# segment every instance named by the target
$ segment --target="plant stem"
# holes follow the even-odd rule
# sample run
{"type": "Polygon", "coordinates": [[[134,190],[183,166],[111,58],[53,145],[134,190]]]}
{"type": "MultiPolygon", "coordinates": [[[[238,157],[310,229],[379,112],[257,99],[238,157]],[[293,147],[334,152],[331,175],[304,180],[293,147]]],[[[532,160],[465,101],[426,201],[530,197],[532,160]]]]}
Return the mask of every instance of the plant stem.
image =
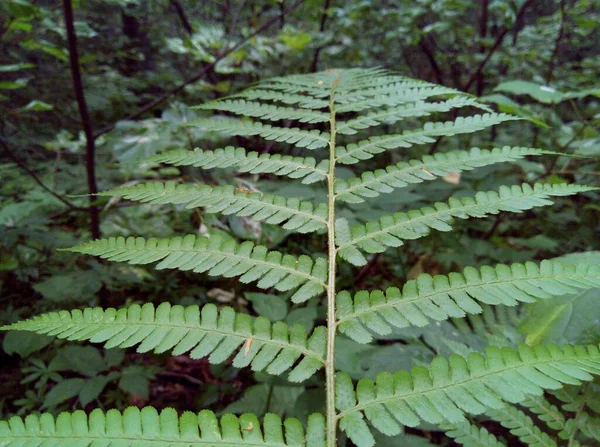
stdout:
{"type": "Polygon", "coordinates": [[[96,198],[95,196],[98,191],[96,179],[95,154],[96,150],[94,133],[85,98],[83,82],[81,75],[74,20],[73,9],[71,0],[63,0],[64,12],[64,16],[67,38],[70,64],[74,90],[80,114],[82,124],[86,140],[86,168],[89,199],[90,229],[91,235],[93,239],[99,239],[101,235],[100,230],[100,213],[99,209],[95,204],[96,198]]]}
{"type": "Polygon", "coordinates": [[[339,75],[332,85],[329,102],[330,120],[330,138],[329,145],[330,157],[329,172],[327,177],[328,187],[328,265],[327,310],[327,340],[326,379],[327,447],[336,447],[336,425],[335,394],[335,337],[336,333],[335,300],[336,258],[337,252],[335,244],[335,196],[334,191],[335,173],[336,119],[334,95],[339,79],[339,75]]]}

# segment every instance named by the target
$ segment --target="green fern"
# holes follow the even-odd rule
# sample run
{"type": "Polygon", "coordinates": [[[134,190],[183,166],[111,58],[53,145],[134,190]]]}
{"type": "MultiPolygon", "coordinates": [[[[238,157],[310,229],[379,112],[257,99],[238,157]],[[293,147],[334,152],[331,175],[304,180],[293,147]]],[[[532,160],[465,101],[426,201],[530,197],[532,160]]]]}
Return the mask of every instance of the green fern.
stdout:
{"type": "Polygon", "coordinates": [[[297,128],[284,128],[276,127],[266,124],[244,120],[239,120],[223,118],[214,118],[191,122],[190,125],[197,126],[205,130],[220,133],[227,136],[260,136],[268,140],[288,143],[299,147],[313,150],[324,147],[328,144],[330,137],[327,132],[321,132],[317,130],[308,131],[297,128]]]}
{"type": "Polygon", "coordinates": [[[105,342],[105,348],[138,346],[137,352],[153,351],[159,353],[172,350],[174,356],[189,352],[192,358],[208,357],[211,363],[222,363],[239,350],[233,361],[233,366],[240,367],[251,366],[254,371],[265,371],[271,374],[280,374],[292,367],[298,359],[303,358],[290,372],[289,380],[299,382],[309,378],[324,365],[326,336],[324,327],[317,327],[309,338],[303,326],[295,325],[290,328],[285,323],[279,322],[273,324],[264,317],[253,319],[248,315],[236,313],[229,306],[219,310],[210,303],[200,309],[196,306],[173,306],[165,302],[155,308],[150,302],[142,306],[136,305],[117,310],[96,308],[48,313],[1,328],[5,330],[25,330],[72,341],[89,340],[96,343],[105,342]]]}
{"type": "Polygon", "coordinates": [[[499,409],[505,407],[505,402],[516,403],[524,400],[530,395],[540,395],[544,389],[558,389],[564,384],[580,384],[593,379],[592,374],[600,374],[600,351],[597,346],[559,348],[553,345],[530,347],[521,345],[518,352],[507,348],[487,348],[485,356],[474,352],[466,359],[454,354],[449,360],[439,357],[433,360],[429,368],[415,367],[411,373],[403,371],[394,374],[380,373],[375,383],[369,379],[361,379],[355,389],[349,376],[339,372],[336,377],[336,406],[339,411],[340,426],[357,445],[374,445],[372,435],[366,423],[365,418],[378,430],[387,435],[399,434],[402,426],[415,426],[422,421],[438,424],[447,422],[453,424],[465,422],[465,413],[479,414],[489,409],[499,409]]]}
{"type": "Polygon", "coordinates": [[[527,303],[575,292],[577,290],[600,286],[600,266],[580,265],[576,267],[555,261],[544,260],[539,266],[532,262],[524,264],[515,263],[509,266],[501,264],[494,268],[487,266],[477,269],[467,266],[462,274],[438,275],[433,277],[425,273],[407,282],[401,291],[397,288],[390,288],[385,291],[359,292],[352,298],[350,292],[342,291],[336,297],[337,318],[338,328],[341,332],[359,342],[366,343],[372,340],[372,336],[368,329],[378,334],[383,335],[391,333],[392,327],[425,326],[432,320],[440,321],[449,318],[462,318],[468,313],[475,314],[482,312],[481,304],[514,306],[521,302],[527,303]]]}
{"type": "Polygon", "coordinates": [[[399,188],[429,180],[433,180],[441,176],[445,176],[452,172],[456,173],[502,162],[516,161],[526,156],[547,154],[552,152],[538,149],[508,146],[485,151],[476,147],[468,151],[456,151],[424,156],[421,160],[413,160],[406,162],[400,162],[382,169],[362,173],[360,177],[351,178],[347,180],[337,179],[335,186],[336,198],[345,202],[354,203],[364,202],[366,198],[375,197],[382,193],[392,193],[395,188],[399,188]]]}
{"type": "Polygon", "coordinates": [[[247,283],[257,281],[258,287],[287,291],[299,288],[290,299],[295,302],[302,302],[314,296],[320,295],[325,289],[327,274],[326,262],[323,258],[313,259],[305,255],[297,257],[267,250],[265,246],[258,246],[249,241],[239,244],[232,240],[224,240],[217,235],[210,238],[188,235],[169,239],[147,239],[130,237],[126,239],[122,237],[97,240],[69,249],[69,251],[96,256],[116,262],[127,262],[131,264],[145,264],[161,261],[155,268],[165,269],[191,270],[198,273],[207,272],[211,275],[220,275],[226,277],[240,276],[240,282],[247,283]]]}
{"type": "Polygon", "coordinates": [[[494,435],[490,433],[483,427],[479,427],[468,422],[466,422],[453,425],[445,424],[441,426],[446,431],[446,435],[454,439],[455,442],[466,447],[504,447],[505,445],[497,439],[494,435]]]}
{"type": "Polygon", "coordinates": [[[232,186],[214,187],[206,185],[185,185],[174,182],[152,182],[116,189],[98,194],[106,196],[122,196],[127,199],[147,203],[170,204],[183,204],[188,208],[203,207],[210,213],[234,214],[240,216],[252,217],[270,224],[283,224],[284,229],[293,230],[304,233],[325,229],[327,222],[327,204],[320,204],[315,208],[311,202],[295,199],[236,190],[232,186]]]}
{"type": "Polygon", "coordinates": [[[371,158],[375,155],[391,149],[406,148],[416,145],[436,142],[433,137],[446,136],[451,136],[479,131],[491,126],[505,122],[520,119],[512,115],[490,113],[482,115],[477,115],[465,118],[461,116],[454,121],[440,122],[428,122],[422,129],[406,131],[401,134],[374,137],[336,149],[336,161],[342,164],[354,164],[371,158]]]}
{"type": "Polygon", "coordinates": [[[510,430],[510,433],[519,438],[520,441],[532,447],[556,447],[558,443],[547,434],[541,431],[530,417],[522,411],[512,406],[507,406],[503,408],[487,412],[488,416],[510,430]]]}
{"type": "Polygon", "coordinates": [[[71,413],[61,413],[56,419],[50,414],[46,413],[39,416],[31,415],[24,420],[15,416],[7,422],[0,421],[0,446],[7,447],[27,446],[32,447],[43,447],[51,445],[88,447],[89,446],[108,445],[129,447],[147,445],[176,446],[217,446],[227,447],[250,446],[280,447],[287,446],[303,447],[307,445],[318,447],[325,445],[322,415],[311,415],[306,434],[300,422],[295,419],[288,419],[282,422],[279,416],[272,414],[265,415],[263,424],[254,415],[246,414],[237,417],[231,414],[224,415],[219,421],[213,412],[205,410],[197,414],[186,412],[180,416],[172,409],[166,409],[159,413],[153,407],[146,407],[140,410],[136,407],[129,407],[122,413],[112,409],[105,413],[96,409],[87,416],[82,410],[71,413]]]}
{"type": "Polygon", "coordinates": [[[365,225],[356,225],[351,228],[345,228],[349,225],[342,219],[337,219],[338,233],[336,241],[340,256],[355,265],[364,265],[367,261],[357,254],[357,247],[368,253],[383,253],[387,247],[399,247],[403,245],[403,240],[411,240],[420,238],[429,234],[432,228],[441,231],[451,231],[453,218],[466,219],[470,217],[482,218],[489,214],[497,214],[501,211],[520,212],[539,206],[546,206],[554,203],[548,198],[554,196],[565,196],[599,189],[594,187],[564,184],[544,184],[538,183],[532,186],[527,184],[501,187],[498,191],[479,192],[473,197],[452,198],[446,203],[437,202],[433,206],[381,217],[379,222],[371,222],[365,225]]]}
{"type": "Polygon", "coordinates": [[[277,154],[260,154],[256,152],[247,152],[244,148],[228,147],[211,151],[196,149],[194,151],[178,150],[156,155],[147,159],[148,162],[171,164],[177,166],[188,166],[201,167],[206,169],[213,168],[234,168],[243,173],[258,174],[265,173],[289,177],[295,179],[302,179],[302,183],[309,184],[324,180],[327,174],[329,163],[327,159],[317,163],[313,157],[295,157],[277,154]]]}
{"type": "Polygon", "coordinates": [[[30,331],[73,341],[87,341],[123,348],[137,346],[138,351],[184,353],[220,364],[233,356],[233,365],[279,375],[289,369],[289,381],[314,380],[323,367],[326,393],[325,414],[310,415],[306,428],[293,418],[282,423],[278,416],[266,415],[262,424],[254,415],[216,417],[210,410],[178,417],[173,410],[131,409],[121,412],[63,413],[55,420],[48,414],[0,422],[0,446],[100,445],[277,446],[336,447],[339,428],[359,447],[370,447],[375,443],[369,424],[387,436],[424,422],[440,425],[459,444],[483,446],[501,446],[499,439],[467,421],[467,415],[490,414],[527,442],[552,445],[526,414],[506,404],[522,404],[562,436],[575,437],[581,420],[553,417],[557,409],[542,398],[544,390],[557,390],[565,384],[577,385],[600,373],[599,347],[520,346],[517,350],[490,347],[483,354],[434,359],[429,367],[417,366],[410,372],[380,373],[375,380],[361,379],[355,385],[348,374],[335,369],[336,334],[341,333],[363,344],[372,340],[373,334],[389,335],[395,327],[419,326],[452,318],[457,332],[491,334],[493,323],[510,321],[518,312],[514,306],[600,285],[600,266],[569,266],[556,261],[465,268],[463,272],[437,276],[421,275],[400,287],[379,291],[336,291],[337,261],[363,266],[367,256],[428,235],[432,229],[449,232],[454,219],[480,218],[503,211],[518,212],[552,204],[550,198],[594,191],[596,187],[540,183],[534,185],[506,186],[419,209],[381,217],[379,221],[353,225],[336,213],[336,201],[354,203],[447,174],[554,152],[532,148],[512,147],[464,150],[427,155],[343,180],[335,178],[339,164],[353,165],[386,151],[432,143],[439,138],[467,134],[520,119],[503,113],[495,113],[472,97],[454,89],[400,76],[381,68],[338,70],[269,79],[233,96],[197,107],[237,115],[201,119],[189,125],[227,137],[258,137],[283,144],[296,155],[268,154],[231,146],[213,150],[173,151],[151,157],[147,162],[204,168],[230,168],[238,173],[277,175],[309,184],[327,181],[327,204],[238,190],[231,185],[210,186],[169,181],[139,184],[101,193],[143,202],[205,208],[207,212],[248,216],[298,232],[327,232],[327,257],[284,254],[249,241],[238,242],[225,236],[189,236],[166,239],[112,237],[75,246],[70,251],[133,264],[157,263],[156,269],[169,268],[231,278],[289,294],[292,302],[301,303],[312,298],[317,307],[325,293],[326,327],[318,326],[309,334],[298,324],[292,327],[213,306],[132,305],[121,310],[96,308],[49,313],[2,328],[30,331]],[[402,122],[402,131],[388,135],[354,137],[368,128],[402,122]],[[435,115],[435,120],[407,129],[406,120],[435,115]],[[484,110],[482,115],[464,115],[462,110],[472,107],[484,110]],[[438,116],[453,109],[455,120],[438,116]]]}

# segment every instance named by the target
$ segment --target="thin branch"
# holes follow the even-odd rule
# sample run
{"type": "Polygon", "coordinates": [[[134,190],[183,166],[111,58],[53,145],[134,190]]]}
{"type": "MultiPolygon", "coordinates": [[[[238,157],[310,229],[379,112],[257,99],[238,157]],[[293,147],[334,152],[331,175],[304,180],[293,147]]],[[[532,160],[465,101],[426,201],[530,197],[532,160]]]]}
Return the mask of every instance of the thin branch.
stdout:
{"type": "MultiPolygon", "coordinates": [[[[138,118],[158,105],[164,102],[174,95],[182,91],[187,86],[196,82],[201,79],[222,60],[239,48],[244,45],[250,40],[270,27],[280,19],[279,15],[265,22],[265,23],[249,35],[233,46],[216,57],[213,62],[205,66],[202,70],[179,85],[169,90],[131,114],[121,120],[133,120],[138,118]]],[[[104,127],[97,132],[94,136],[96,138],[114,129],[116,122],[104,127]]],[[[297,0],[294,4],[281,13],[284,15],[288,14],[302,4],[305,0],[297,0]]]]}
{"type": "Polygon", "coordinates": [[[82,208],[75,205],[54,191],[43,183],[40,178],[21,161],[15,155],[5,142],[0,138],[0,144],[1,144],[11,160],[24,171],[42,188],[68,207],[71,210],[87,210],[87,208],[82,208]]]}
{"type": "Polygon", "coordinates": [[[92,237],[96,239],[100,238],[100,228],[99,209],[95,205],[95,194],[98,192],[96,180],[95,165],[95,139],[89,114],[86,103],[80,69],[76,35],[74,25],[74,20],[72,4],[71,0],[63,0],[64,12],[64,17],[67,35],[70,65],[73,82],[73,86],[79,110],[81,121],[86,139],[86,167],[89,198],[90,229],[92,237]]]}
{"type": "Polygon", "coordinates": [[[425,35],[419,40],[419,46],[423,52],[426,56],[431,66],[436,79],[436,82],[441,85],[444,85],[443,74],[441,69],[435,58],[435,55],[427,40],[425,35]]]}
{"type": "Polygon", "coordinates": [[[236,25],[237,27],[237,22],[242,11],[246,3],[246,0],[243,0],[240,5],[240,6],[235,12],[232,17],[231,23],[229,29],[229,38],[231,38],[234,36],[236,25]]]}
{"type": "Polygon", "coordinates": [[[170,3],[180,20],[183,27],[187,33],[189,35],[193,34],[194,30],[189,21],[182,6],[178,0],[170,0],[170,3]]]}
{"type": "Polygon", "coordinates": [[[504,39],[509,32],[520,24],[527,9],[533,2],[533,0],[527,0],[521,7],[516,16],[515,24],[510,28],[505,28],[498,36],[494,44],[486,56],[481,62],[475,71],[471,74],[462,90],[467,92],[472,85],[476,81],[491,58],[500,47],[504,40],[504,39]]]}
{"type": "MultiPolygon", "coordinates": [[[[325,0],[323,5],[323,9],[320,22],[319,32],[322,33],[326,30],[326,24],[328,16],[328,12],[330,5],[330,0],[325,0]]],[[[311,65],[311,72],[316,72],[318,68],[318,63],[321,52],[325,45],[319,45],[315,50],[313,58],[311,65]]]]}
{"type": "Polygon", "coordinates": [[[561,0],[560,5],[561,18],[559,30],[557,35],[552,53],[549,62],[548,66],[548,70],[545,78],[547,83],[551,82],[554,72],[556,61],[560,47],[561,40],[563,39],[565,32],[566,17],[565,6],[565,0],[561,0]]]}
{"type": "MultiPolygon", "coordinates": [[[[481,4],[480,17],[480,21],[479,38],[480,42],[479,51],[480,55],[485,53],[485,47],[484,42],[487,36],[488,24],[488,15],[489,11],[488,6],[488,0],[482,0],[481,4]]],[[[483,92],[484,88],[484,78],[482,70],[478,75],[476,80],[477,84],[476,93],[477,91],[477,96],[481,96],[483,92]]]]}

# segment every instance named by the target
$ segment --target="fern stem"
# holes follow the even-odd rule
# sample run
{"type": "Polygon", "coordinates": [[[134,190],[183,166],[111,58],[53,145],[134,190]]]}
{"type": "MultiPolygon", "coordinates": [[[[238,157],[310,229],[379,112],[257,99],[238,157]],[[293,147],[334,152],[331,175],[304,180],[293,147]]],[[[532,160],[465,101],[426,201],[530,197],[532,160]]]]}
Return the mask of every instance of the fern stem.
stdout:
{"type": "Polygon", "coordinates": [[[335,319],[335,299],[336,259],[337,252],[335,245],[335,194],[334,190],[335,174],[335,162],[336,132],[335,91],[340,78],[339,75],[332,85],[329,102],[330,120],[330,133],[329,148],[330,156],[329,171],[327,176],[328,190],[328,265],[327,310],[327,354],[325,372],[326,370],[326,389],[327,435],[327,447],[336,447],[336,426],[337,422],[335,404],[335,338],[337,326],[335,319]]]}

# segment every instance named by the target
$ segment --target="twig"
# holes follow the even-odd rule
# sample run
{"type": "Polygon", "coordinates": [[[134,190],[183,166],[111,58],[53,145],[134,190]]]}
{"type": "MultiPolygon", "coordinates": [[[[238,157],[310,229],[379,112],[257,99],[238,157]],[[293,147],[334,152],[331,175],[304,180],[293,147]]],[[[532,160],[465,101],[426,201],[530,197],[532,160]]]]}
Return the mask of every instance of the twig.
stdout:
{"type": "Polygon", "coordinates": [[[487,64],[493,55],[499,48],[503,42],[507,34],[514,28],[520,24],[523,17],[527,9],[533,2],[533,0],[527,0],[521,7],[517,14],[514,26],[510,28],[505,28],[498,36],[494,44],[490,50],[487,55],[481,62],[475,71],[471,74],[462,90],[467,92],[469,89],[478,78],[481,74],[484,68],[487,64]]]}
{"type": "Polygon", "coordinates": [[[433,70],[437,83],[444,86],[443,78],[443,74],[441,69],[435,58],[435,55],[433,51],[430,47],[428,41],[426,41],[426,36],[423,36],[419,42],[419,46],[423,52],[426,56],[433,70]]]}
{"type": "Polygon", "coordinates": [[[548,66],[548,70],[545,79],[546,79],[546,83],[550,83],[552,79],[555,67],[556,60],[560,47],[560,43],[564,36],[565,32],[566,15],[565,8],[565,0],[561,0],[560,5],[561,18],[559,30],[549,62],[548,66]]]}
{"type": "MultiPolygon", "coordinates": [[[[222,60],[239,48],[244,45],[250,40],[270,27],[280,19],[279,15],[269,20],[256,30],[236,44],[216,57],[213,62],[205,66],[202,70],[179,85],[169,90],[131,114],[121,120],[133,120],[138,118],[158,105],[163,103],[172,96],[182,91],[185,87],[198,81],[222,60]]],[[[114,129],[116,122],[102,128],[94,134],[94,139],[114,129]]],[[[288,14],[302,4],[305,0],[297,0],[294,4],[281,13],[280,15],[288,14]]]]}
{"type": "MultiPolygon", "coordinates": [[[[480,21],[479,26],[480,24],[480,36],[480,40],[479,53],[484,55],[485,49],[484,42],[487,36],[488,20],[488,0],[482,0],[481,4],[480,21]]],[[[479,72],[476,80],[477,86],[476,90],[477,96],[481,96],[483,92],[484,88],[484,77],[482,72],[479,72]]]]}
{"type": "Polygon", "coordinates": [[[100,228],[99,209],[95,205],[95,194],[98,192],[96,180],[95,165],[95,139],[89,114],[86,103],[80,69],[72,5],[72,0],[63,0],[65,24],[66,28],[70,63],[73,85],[83,128],[86,139],[86,168],[89,198],[90,229],[92,238],[97,239],[101,237],[100,228]]]}
{"type": "Polygon", "coordinates": [[[71,210],[87,210],[87,208],[78,207],[54,191],[44,184],[38,176],[32,171],[21,161],[17,158],[5,142],[0,138],[0,142],[11,160],[31,177],[37,184],[64,204],[71,210]]]}
{"type": "MultiPolygon", "coordinates": [[[[328,12],[330,5],[330,0],[325,0],[324,2],[323,9],[320,22],[319,32],[322,33],[326,30],[326,24],[328,16],[328,12]]],[[[316,72],[318,68],[318,64],[320,53],[324,47],[324,45],[319,45],[315,50],[313,58],[311,65],[311,72],[316,72]]]]}
{"type": "Polygon", "coordinates": [[[377,261],[380,255],[380,253],[376,253],[370,260],[367,265],[364,266],[359,272],[353,281],[355,285],[358,285],[364,277],[369,271],[372,267],[377,261]]]}
{"type": "Polygon", "coordinates": [[[231,39],[234,35],[234,34],[238,19],[245,5],[246,1],[247,0],[243,0],[240,5],[240,6],[235,12],[232,17],[231,23],[229,29],[229,36],[231,39]]]}
{"type": "Polygon", "coordinates": [[[504,212],[501,212],[496,215],[496,218],[492,226],[488,232],[483,238],[483,240],[488,240],[493,236],[501,222],[504,216],[504,212]]]}
{"type": "Polygon", "coordinates": [[[171,5],[175,11],[179,18],[183,27],[187,33],[189,35],[193,34],[193,28],[186,15],[184,10],[182,6],[178,0],[170,0],[171,5]]]}

